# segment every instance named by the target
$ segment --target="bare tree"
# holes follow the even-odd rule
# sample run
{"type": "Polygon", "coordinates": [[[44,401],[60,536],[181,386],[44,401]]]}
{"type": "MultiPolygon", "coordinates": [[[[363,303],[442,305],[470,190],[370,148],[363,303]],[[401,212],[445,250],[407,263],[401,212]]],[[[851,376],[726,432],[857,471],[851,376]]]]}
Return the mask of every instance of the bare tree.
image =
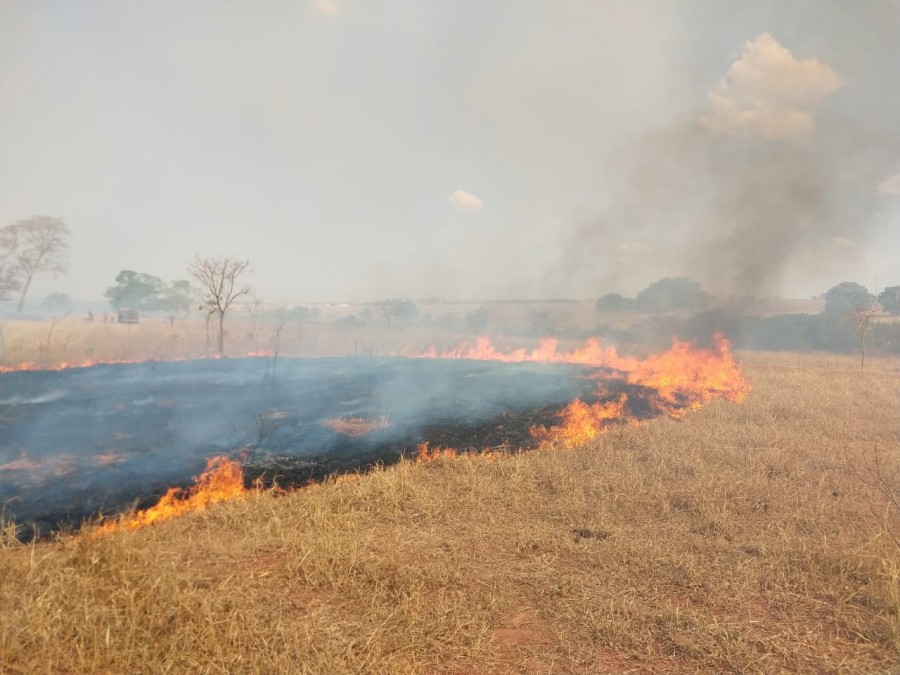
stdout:
{"type": "Polygon", "coordinates": [[[224,351],[224,319],[227,312],[234,302],[239,298],[246,295],[250,292],[250,287],[238,285],[238,279],[249,268],[249,261],[227,257],[219,259],[202,257],[197,255],[188,267],[188,271],[202,286],[208,294],[205,305],[210,308],[210,313],[218,316],[218,354],[222,355],[224,351]]]}
{"type": "Polygon", "coordinates": [[[262,306],[262,302],[254,293],[246,304],[246,310],[251,319],[252,323],[251,331],[248,337],[255,338],[256,336],[256,331],[258,315],[262,306]]]}
{"type": "Polygon", "coordinates": [[[861,370],[864,370],[866,351],[866,339],[872,320],[882,312],[882,308],[875,300],[868,303],[854,307],[848,311],[846,315],[848,321],[854,329],[859,337],[861,349],[861,370]]]}
{"type": "Polygon", "coordinates": [[[20,293],[17,311],[21,311],[34,276],[43,272],[49,272],[55,277],[66,272],[70,233],[68,227],[59,219],[43,216],[37,216],[0,228],[0,250],[5,254],[9,268],[13,276],[21,281],[20,293]]]}

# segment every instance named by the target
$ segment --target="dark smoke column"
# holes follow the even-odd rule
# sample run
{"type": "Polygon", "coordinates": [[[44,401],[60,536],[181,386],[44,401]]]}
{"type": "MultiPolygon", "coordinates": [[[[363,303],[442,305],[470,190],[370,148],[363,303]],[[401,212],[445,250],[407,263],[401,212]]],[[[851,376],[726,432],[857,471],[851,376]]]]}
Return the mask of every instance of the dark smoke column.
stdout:
{"type": "Polygon", "coordinates": [[[204,288],[208,294],[203,306],[218,316],[219,322],[217,341],[217,351],[220,356],[224,354],[224,316],[234,301],[250,292],[250,286],[237,286],[238,278],[248,269],[249,261],[225,257],[221,259],[201,257],[197,255],[188,267],[188,271],[204,288]]]}

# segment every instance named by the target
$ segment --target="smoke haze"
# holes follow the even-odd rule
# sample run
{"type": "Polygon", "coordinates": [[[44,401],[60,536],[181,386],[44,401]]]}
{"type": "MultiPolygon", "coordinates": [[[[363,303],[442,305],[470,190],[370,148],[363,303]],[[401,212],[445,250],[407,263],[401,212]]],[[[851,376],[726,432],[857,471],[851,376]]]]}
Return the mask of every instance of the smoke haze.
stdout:
{"type": "Polygon", "coordinates": [[[10,1],[0,9],[0,226],[38,213],[60,217],[73,231],[70,272],[63,280],[36,279],[33,299],[56,289],[77,298],[100,298],[121,268],[181,279],[193,254],[250,258],[257,296],[268,301],[361,300],[391,297],[593,297],[608,292],[634,293],[660,277],[688,274],[720,296],[819,294],[842,279],[900,284],[900,88],[900,4],[896,0],[764,2],[579,0],[562,3],[513,1],[436,3],[317,0],[252,7],[240,2],[60,3],[10,1]]]}

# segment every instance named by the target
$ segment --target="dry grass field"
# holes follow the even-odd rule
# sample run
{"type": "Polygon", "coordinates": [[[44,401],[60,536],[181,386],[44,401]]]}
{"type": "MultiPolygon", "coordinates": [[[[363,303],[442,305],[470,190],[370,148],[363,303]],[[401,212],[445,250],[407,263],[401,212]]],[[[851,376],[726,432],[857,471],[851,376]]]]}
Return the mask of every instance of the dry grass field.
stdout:
{"type": "MultiPolygon", "coordinates": [[[[18,544],[8,529],[0,555],[0,672],[431,673],[809,672],[888,673],[900,670],[900,362],[873,359],[862,374],[851,357],[747,353],[739,355],[753,390],[742,405],[715,402],[678,420],[665,418],[616,429],[574,450],[549,449],[490,460],[463,456],[416,464],[410,461],[351,480],[339,480],[285,494],[265,491],[138,531],[64,537],[53,542],[18,544]]],[[[193,355],[190,349],[143,354],[151,340],[120,354],[73,326],[58,358],[127,358],[193,355]]],[[[6,355],[31,344],[15,324],[6,326],[6,355]]],[[[202,350],[202,335],[194,331],[191,344],[202,350]]]]}

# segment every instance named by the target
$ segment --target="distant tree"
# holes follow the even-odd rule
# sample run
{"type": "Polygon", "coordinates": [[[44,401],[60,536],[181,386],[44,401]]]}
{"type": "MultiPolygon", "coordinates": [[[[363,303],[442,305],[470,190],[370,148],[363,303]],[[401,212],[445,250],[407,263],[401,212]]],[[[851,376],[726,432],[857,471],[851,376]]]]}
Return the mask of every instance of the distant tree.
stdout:
{"type": "Polygon", "coordinates": [[[900,314],[900,286],[893,286],[891,287],[887,287],[878,295],[877,300],[884,309],[891,314],[896,315],[900,314]]]}
{"type": "Polygon", "coordinates": [[[36,275],[46,272],[51,274],[54,278],[66,272],[70,233],[68,227],[59,219],[43,216],[36,216],[0,228],[0,249],[14,278],[21,281],[20,292],[17,311],[21,311],[32,282],[36,275]]]}
{"type": "Polygon", "coordinates": [[[412,300],[392,299],[380,303],[383,316],[390,327],[393,318],[412,320],[419,318],[421,312],[418,306],[412,300]]]}
{"type": "Polygon", "coordinates": [[[162,298],[167,285],[159,278],[150,274],[140,273],[130,270],[122,270],[116,277],[116,285],[108,288],[104,294],[114,309],[128,308],[143,311],[156,311],[161,309],[162,298]]]}
{"type": "Polygon", "coordinates": [[[300,323],[311,323],[317,321],[320,315],[320,307],[310,307],[302,305],[298,305],[288,310],[284,310],[286,317],[290,320],[300,323]]]}
{"type": "Polygon", "coordinates": [[[9,263],[5,256],[0,255],[0,300],[4,300],[8,299],[11,293],[20,289],[20,283],[15,270],[9,263]]]}
{"type": "Polygon", "coordinates": [[[191,308],[195,305],[198,299],[198,291],[188,280],[177,280],[170,283],[163,288],[158,296],[157,305],[159,309],[165,312],[172,318],[176,316],[186,317],[190,312],[191,308]]]}
{"type": "Polygon", "coordinates": [[[70,297],[64,293],[55,292],[47,295],[42,302],[44,308],[54,313],[66,312],[66,311],[70,312],[73,307],[73,303],[70,297]]]}
{"type": "Polygon", "coordinates": [[[596,311],[600,312],[605,311],[617,312],[620,311],[629,311],[635,309],[636,304],[635,299],[627,298],[617,293],[609,293],[597,299],[596,304],[596,311]]]}
{"type": "Polygon", "coordinates": [[[852,282],[843,282],[828,290],[825,294],[825,313],[835,315],[845,315],[849,312],[868,307],[875,302],[875,297],[862,285],[852,282]]]}
{"type": "Polygon", "coordinates": [[[224,319],[227,312],[236,300],[250,293],[250,287],[238,284],[241,276],[248,270],[249,261],[235,258],[214,258],[198,256],[189,264],[188,271],[202,286],[206,295],[203,305],[209,313],[207,316],[216,315],[218,319],[217,349],[220,356],[224,353],[224,319]]]}
{"type": "Polygon", "coordinates": [[[848,321],[855,330],[860,342],[861,354],[861,370],[864,370],[866,351],[866,339],[872,320],[881,313],[882,307],[873,300],[863,306],[857,306],[847,311],[846,316],[848,321]]]}
{"type": "Polygon", "coordinates": [[[636,305],[641,311],[652,312],[662,312],[678,310],[695,310],[704,308],[708,301],[708,295],[702,288],[699,283],[686,277],[663,278],[651,284],[636,296],[636,305]]]}

